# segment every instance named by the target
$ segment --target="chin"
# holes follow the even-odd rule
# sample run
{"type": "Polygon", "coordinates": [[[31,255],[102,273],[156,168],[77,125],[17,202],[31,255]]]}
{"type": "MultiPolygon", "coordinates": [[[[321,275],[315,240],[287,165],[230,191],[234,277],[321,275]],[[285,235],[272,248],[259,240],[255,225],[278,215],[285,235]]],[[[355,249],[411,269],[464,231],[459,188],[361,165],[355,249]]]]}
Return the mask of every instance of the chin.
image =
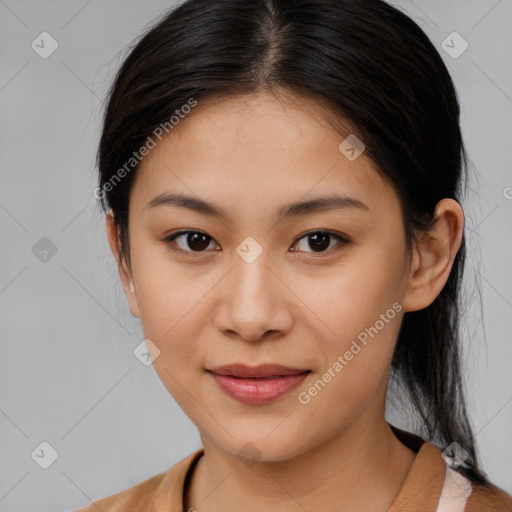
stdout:
{"type": "Polygon", "coordinates": [[[258,429],[250,428],[242,431],[237,430],[235,438],[225,437],[216,444],[226,453],[234,457],[238,458],[249,467],[253,465],[257,462],[284,462],[293,459],[302,454],[309,449],[308,445],[304,443],[304,436],[300,431],[292,432],[282,425],[272,432],[277,427],[275,422],[267,429],[258,429]],[[282,429],[278,434],[278,431],[281,427],[282,429]]]}

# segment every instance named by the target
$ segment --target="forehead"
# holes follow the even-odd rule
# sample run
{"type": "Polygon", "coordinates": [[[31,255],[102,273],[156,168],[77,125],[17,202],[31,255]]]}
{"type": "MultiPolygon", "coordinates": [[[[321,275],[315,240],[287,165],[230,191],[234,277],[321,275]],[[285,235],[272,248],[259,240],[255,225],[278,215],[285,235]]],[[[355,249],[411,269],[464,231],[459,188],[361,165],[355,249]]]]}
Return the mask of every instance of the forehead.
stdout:
{"type": "Polygon", "coordinates": [[[339,147],[349,133],[340,134],[329,122],[333,117],[326,106],[312,99],[288,95],[277,96],[269,93],[254,94],[210,99],[198,104],[153,148],[140,164],[130,199],[141,209],[157,195],[167,191],[187,193],[214,200],[228,208],[236,203],[259,209],[275,210],[276,203],[282,204],[324,195],[329,192],[342,194],[361,199],[373,210],[385,208],[397,208],[397,198],[392,187],[380,174],[372,160],[363,152],[354,160],[349,160],[339,147]]]}

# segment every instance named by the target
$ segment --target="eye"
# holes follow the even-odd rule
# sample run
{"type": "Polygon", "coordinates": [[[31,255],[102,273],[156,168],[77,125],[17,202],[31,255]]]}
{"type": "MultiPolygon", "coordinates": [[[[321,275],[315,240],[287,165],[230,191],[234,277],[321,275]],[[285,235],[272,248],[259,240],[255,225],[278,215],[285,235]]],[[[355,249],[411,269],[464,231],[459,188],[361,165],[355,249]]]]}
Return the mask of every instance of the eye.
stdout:
{"type": "Polygon", "coordinates": [[[299,239],[299,243],[305,239],[305,243],[303,245],[308,246],[314,250],[311,252],[322,253],[327,253],[333,239],[338,240],[338,246],[336,250],[342,248],[340,247],[351,243],[347,237],[328,231],[321,230],[319,231],[312,231],[306,234],[299,239]]]}
{"type": "Polygon", "coordinates": [[[165,239],[165,242],[169,244],[173,250],[181,252],[193,253],[196,252],[193,256],[200,255],[209,244],[209,242],[214,240],[205,233],[198,231],[188,230],[190,231],[181,231],[173,234],[165,239]],[[182,239],[183,238],[185,247],[180,247],[176,240],[182,239]],[[193,251],[187,250],[187,246],[193,249],[193,251]]]}
{"type": "MultiPolygon", "coordinates": [[[[209,246],[213,239],[204,232],[193,230],[177,232],[165,238],[164,242],[168,243],[173,250],[180,252],[188,253],[194,256],[200,256],[209,246]],[[181,239],[182,246],[176,242],[181,239]]],[[[309,246],[314,253],[323,253],[328,252],[332,249],[331,244],[334,239],[339,242],[336,250],[350,243],[350,240],[345,236],[330,231],[322,230],[318,230],[307,233],[298,239],[298,244],[304,239],[303,245],[309,246]]],[[[293,252],[310,252],[304,249],[292,249],[293,252]]]]}

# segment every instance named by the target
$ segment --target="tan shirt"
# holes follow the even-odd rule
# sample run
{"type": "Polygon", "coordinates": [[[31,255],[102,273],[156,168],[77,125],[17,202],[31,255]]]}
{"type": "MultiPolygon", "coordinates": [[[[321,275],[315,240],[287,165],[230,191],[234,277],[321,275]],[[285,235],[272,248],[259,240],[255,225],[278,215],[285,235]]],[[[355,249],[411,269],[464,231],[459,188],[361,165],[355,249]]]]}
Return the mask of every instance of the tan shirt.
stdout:
{"type": "MultiPolygon", "coordinates": [[[[417,453],[409,473],[400,491],[388,512],[512,512],[512,496],[493,485],[489,490],[477,485],[472,485],[470,481],[447,465],[439,448],[415,435],[392,427],[398,438],[417,453]]],[[[194,512],[194,509],[183,511],[183,499],[186,479],[193,471],[195,464],[204,453],[204,449],[199,449],[176,464],[166,473],[159,474],[127,490],[95,502],[77,512],[194,512]]]]}

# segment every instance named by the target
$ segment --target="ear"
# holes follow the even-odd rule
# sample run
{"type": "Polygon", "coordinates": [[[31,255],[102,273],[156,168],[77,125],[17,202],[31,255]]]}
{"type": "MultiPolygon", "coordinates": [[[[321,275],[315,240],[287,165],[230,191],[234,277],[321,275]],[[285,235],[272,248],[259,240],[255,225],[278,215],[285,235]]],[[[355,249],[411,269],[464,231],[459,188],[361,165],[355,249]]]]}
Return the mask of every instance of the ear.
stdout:
{"type": "Polygon", "coordinates": [[[444,198],[436,204],[434,223],[430,231],[423,233],[419,241],[414,244],[411,263],[403,302],[404,312],[421,310],[429,306],[441,292],[447,281],[456,255],[462,243],[464,224],[464,214],[462,208],[458,202],[450,198],[444,198]]]}
{"type": "Polygon", "coordinates": [[[130,310],[133,316],[140,317],[140,313],[135,290],[135,285],[132,273],[126,261],[120,257],[120,243],[117,226],[115,222],[112,210],[111,209],[107,212],[106,219],[106,227],[109,244],[116,260],[124,291],[126,295],[129,304],[130,310]]]}

